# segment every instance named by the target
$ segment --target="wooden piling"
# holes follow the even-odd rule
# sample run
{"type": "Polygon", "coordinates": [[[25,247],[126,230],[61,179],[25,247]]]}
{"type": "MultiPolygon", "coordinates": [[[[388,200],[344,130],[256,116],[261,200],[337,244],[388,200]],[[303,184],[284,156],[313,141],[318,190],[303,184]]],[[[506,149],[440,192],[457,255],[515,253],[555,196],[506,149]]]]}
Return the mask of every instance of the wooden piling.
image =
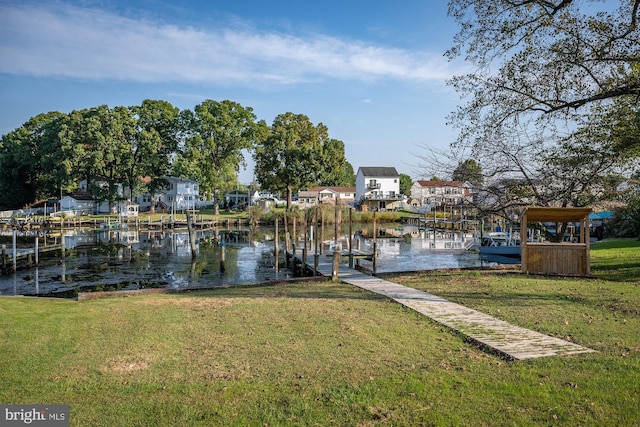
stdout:
{"type": "Polygon", "coordinates": [[[275,234],[274,247],[275,267],[276,274],[279,270],[278,262],[279,254],[278,233],[278,220],[276,216],[275,223],[275,234]]]}
{"type": "Polygon", "coordinates": [[[353,259],[354,259],[353,255],[353,251],[352,244],[353,246],[352,231],[352,213],[353,209],[349,208],[349,258],[349,267],[353,269],[353,259]]]}
{"type": "Polygon", "coordinates": [[[304,243],[302,253],[302,268],[304,269],[306,265],[307,259],[307,233],[308,223],[305,219],[304,234],[304,243]]]}
{"type": "Polygon", "coordinates": [[[14,272],[17,270],[17,233],[15,229],[13,231],[12,243],[13,255],[13,264],[12,268],[14,272]]]}
{"type": "Polygon", "coordinates": [[[225,261],[226,263],[226,245],[223,241],[220,245],[220,273],[224,273],[226,269],[225,261]]]}
{"type": "Polygon", "coordinates": [[[332,275],[332,279],[333,281],[337,281],[339,279],[338,274],[340,259],[340,252],[336,250],[336,251],[333,252],[332,275]]]}
{"type": "Polygon", "coordinates": [[[373,246],[372,261],[373,267],[372,265],[373,274],[375,275],[377,271],[377,234],[376,217],[376,213],[374,210],[373,215],[373,246]]]}
{"type": "Polygon", "coordinates": [[[190,215],[189,210],[187,210],[186,217],[187,221],[187,225],[189,240],[191,251],[192,260],[195,260],[197,256],[196,244],[195,239],[195,234],[193,230],[192,219],[190,215]]]}
{"type": "Polygon", "coordinates": [[[325,225],[325,218],[324,209],[321,208],[321,231],[320,242],[321,240],[320,248],[320,252],[319,252],[321,255],[324,254],[324,245],[325,225]]]}

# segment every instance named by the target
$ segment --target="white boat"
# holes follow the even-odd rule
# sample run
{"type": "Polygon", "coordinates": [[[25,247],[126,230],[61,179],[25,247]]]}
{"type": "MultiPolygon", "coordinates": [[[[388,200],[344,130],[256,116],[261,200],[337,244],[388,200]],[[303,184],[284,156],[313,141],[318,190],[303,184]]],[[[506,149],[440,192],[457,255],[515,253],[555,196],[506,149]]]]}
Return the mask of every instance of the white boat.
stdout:
{"type": "Polygon", "coordinates": [[[480,254],[491,255],[497,255],[513,257],[520,257],[520,239],[518,233],[512,234],[514,233],[498,232],[491,232],[481,236],[479,250],[480,254]]]}

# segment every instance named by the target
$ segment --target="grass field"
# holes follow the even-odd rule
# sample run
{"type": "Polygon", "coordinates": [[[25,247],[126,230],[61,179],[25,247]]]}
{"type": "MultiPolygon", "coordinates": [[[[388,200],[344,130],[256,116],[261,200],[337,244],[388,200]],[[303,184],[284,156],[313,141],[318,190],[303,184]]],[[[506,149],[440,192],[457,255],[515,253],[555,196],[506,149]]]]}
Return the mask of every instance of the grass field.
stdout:
{"type": "Polygon", "coordinates": [[[568,279],[495,272],[432,273],[397,275],[387,279],[431,292],[517,324],[593,348],[598,353],[510,362],[484,352],[455,333],[414,312],[387,299],[344,284],[323,282],[229,289],[174,295],[152,295],[82,301],[0,297],[0,403],[65,403],[71,406],[71,426],[202,425],[272,426],[287,425],[343,426],[500,425],[640,426],[640,242],[623,239],[592,246],[592,279],[568,279]]]}

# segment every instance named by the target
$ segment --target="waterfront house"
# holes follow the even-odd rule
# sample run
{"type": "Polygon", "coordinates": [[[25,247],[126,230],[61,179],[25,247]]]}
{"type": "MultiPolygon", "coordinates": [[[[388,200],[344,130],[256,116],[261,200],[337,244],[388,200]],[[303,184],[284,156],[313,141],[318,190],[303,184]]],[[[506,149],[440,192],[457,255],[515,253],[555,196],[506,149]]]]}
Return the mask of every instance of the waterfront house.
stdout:
{"type": "Polygon", "coordinates": [[[355,200],[355,187],[324,186],[320,186],[301,191],[298,194],[298,205],[305,208],[327,203],[335,205],[337,203],[351,205],[355,200]]]}
{"type": "Polygon", "coordinates": [[[251,197],[249,191],[242,191],[235,189],[237,190],[230,191],[225,194],[225,201],[226,205],[230,208],[242,209],[248,206],[250,202],[251,197]]]}
{"type": "Polygon", "coordinates": [[[403,198],[400,192],[400,176],[394,167],[360,167],[356,174],[356,186],[355,203],[364,211],[369,211],[373,210],[378,211],[392,210],[400,206],[403,198]]]}
{"type": "MultiPolygon", "coordinates": [[[[165,188],[155,191],[154,194],[148,193],[133,196],[132,201],[139,204],[141,211],[149,210],[152,204],[157,208],[171,210],[177,210],[194,209],[200,205],[200,199],[199,186],[198,182],[190,179],[179,177],[171,177],[167,176],[162,178],[167,181],[165,188]]],[[[149,181],[146,177],[143,181],[149,181]]]]}
{"type": "Polygon", "coordinates": [[[63,197],[60,201],[60,210],[68,214],[75,215],[97,214],[98,204],[94,196],[85,192],[80,193],[76,193],[63,197]]]}
{"type": "Polygon", "coordinates": [[[432,180],[434,181],[418,180],[412,186],[410,192],[411,199],[418,202],[421,206],[430,209],[436,208],[442,206],[459,206],[472,203],[473,197],[471,185],[458,181],[432,180]]]}

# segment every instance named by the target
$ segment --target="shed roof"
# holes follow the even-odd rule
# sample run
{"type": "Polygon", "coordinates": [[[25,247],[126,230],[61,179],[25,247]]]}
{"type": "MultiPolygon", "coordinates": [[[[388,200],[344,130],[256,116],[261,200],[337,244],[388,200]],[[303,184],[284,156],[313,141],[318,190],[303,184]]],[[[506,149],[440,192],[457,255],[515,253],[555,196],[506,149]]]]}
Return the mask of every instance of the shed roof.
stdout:
{"type": "Polygon", "coordinates": [[[538,207],[528,207],[525,212],[528,222],[573,222],[580,221],[589,215],[593,209],[589,208],[560,208],[538,207]]]}

